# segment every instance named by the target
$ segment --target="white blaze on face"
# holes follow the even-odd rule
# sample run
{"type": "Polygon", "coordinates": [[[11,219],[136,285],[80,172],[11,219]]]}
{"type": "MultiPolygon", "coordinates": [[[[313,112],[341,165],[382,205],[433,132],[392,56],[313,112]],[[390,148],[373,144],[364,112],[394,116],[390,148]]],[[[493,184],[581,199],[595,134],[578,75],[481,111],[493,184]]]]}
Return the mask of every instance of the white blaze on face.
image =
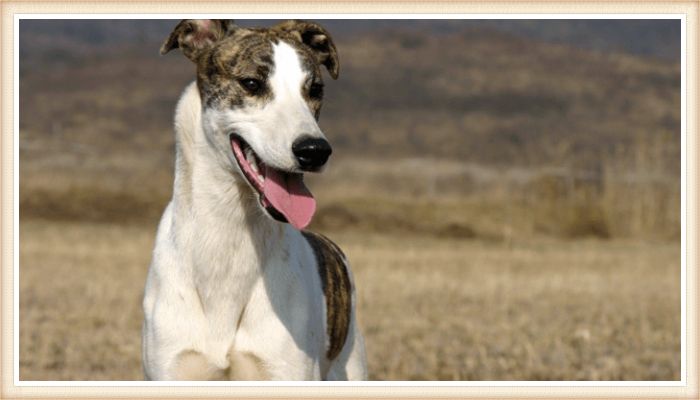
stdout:
{"type": "Polygon", "coordinates": [[[280,121],[282,129],[289,127],[294,131],[288,133],[295,137],[291,141],[302,135],[309,135],[318,137],[322,136],[314,117],[302,95],[304,83],[309,77],[310,72],[303,69],[299,55],[293,47],[283,41],[273,45],[273,57],[274,69],[269,79],[269,83],[273,97],[270,106],[280,121]]]}
{"type": "Polygon", "coordinates": [[[294,48],[285,42],[280,42],[273,45],[273,56],[274,70],[269,80],[274,97],[274,102],[284,102],[298,106],[302,103],[306,109],[305,103],[301,95],[301,88],[308,72],[304,71],[302,68],[299,56],[294,48]]]}

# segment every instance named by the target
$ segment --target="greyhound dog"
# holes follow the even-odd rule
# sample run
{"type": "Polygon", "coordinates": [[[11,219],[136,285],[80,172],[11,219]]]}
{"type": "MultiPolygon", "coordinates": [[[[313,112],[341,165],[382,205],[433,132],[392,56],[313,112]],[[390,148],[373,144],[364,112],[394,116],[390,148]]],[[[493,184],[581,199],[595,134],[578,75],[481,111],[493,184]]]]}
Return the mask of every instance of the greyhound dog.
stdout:
{"type": "Polygon", "coordinates": [[[175,112],[176,156],[173,196],[160,221],[144,294],[143,361],[146,380],[362,380],[367,378],[364,342],[356,321],[354,286],[345,256],[333,242],[321,235],[304,231],[315,211],[315,200],[303,182],[303,172],[320,172],[332,151],[317,123],[323,96],[322,65],[335,80],[339,70],[338,52],[327,30],[314,22],[288,21],[269,28],[243,28],[225,20],[182,20],[161,47],[161,55],[178,47],[196,66],[196,80],[184,90],[175,112]]]}

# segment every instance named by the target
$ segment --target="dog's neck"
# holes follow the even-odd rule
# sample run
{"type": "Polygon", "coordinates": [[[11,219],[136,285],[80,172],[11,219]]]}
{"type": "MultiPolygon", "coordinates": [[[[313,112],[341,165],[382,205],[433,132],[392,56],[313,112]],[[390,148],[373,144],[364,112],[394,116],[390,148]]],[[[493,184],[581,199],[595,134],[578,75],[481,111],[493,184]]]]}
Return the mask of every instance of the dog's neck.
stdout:
{"type": "MultiPolygon", "coordinates": [[[[224,258],[233,256],[250,261],[244,263],[240,259],[235,262],[236,266],[242,269],[260,267],[266,264],[265,257],[271,254],[271,250],[284,233],[284,225],[276,222],[267,217],[257,204],[258,200],[242,178],[223,166],[212,148],[206,142],[201,122],[201,103],[196,84],[192,83],[185,90],[177,107],[175,118],[176,142],[176,169],[173,193],[173,208],[174,224],[189,225],[192,237],[186,238],[195,252],[203,245],[211,245],[211,249],[224,248],[231,250],[226,254],[222,254],[220,262],[223,266],[231,261],[224,258]]],[[[213,256],[209,255],[203,259],[214,260],[213,256]]]]}

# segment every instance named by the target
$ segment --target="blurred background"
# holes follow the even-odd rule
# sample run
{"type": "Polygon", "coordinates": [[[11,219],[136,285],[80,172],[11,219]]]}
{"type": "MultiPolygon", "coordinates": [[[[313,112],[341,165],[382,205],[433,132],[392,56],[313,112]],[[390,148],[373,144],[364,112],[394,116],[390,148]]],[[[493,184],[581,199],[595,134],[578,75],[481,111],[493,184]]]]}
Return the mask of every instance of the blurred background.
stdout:
{"type": "MultiPolygon", "coordinates": [[[[680,21],[668,20],[328,20],[320,21],[332,34],[340,53],[341,73],[337,82],[326,76],[326,95],[320,123],[335,151],[324,174],[306,178],[320,206],[311,227],[330,236],[342,246],[351,261],[358,292],[358,315],[365,334],[371,380],[680,380],[680,21]]],[[[20,21],[20,380],[141,380],[141,300],[158,220],[171,195],[174,158],[173,110],[182,90],[194,77],[194,65],[177,52],[159,57],[158,50],[177,20],[24,20],[20,21]]],[[[239,25],[270,25],[278,21],[240,21],[239,25]]]]}

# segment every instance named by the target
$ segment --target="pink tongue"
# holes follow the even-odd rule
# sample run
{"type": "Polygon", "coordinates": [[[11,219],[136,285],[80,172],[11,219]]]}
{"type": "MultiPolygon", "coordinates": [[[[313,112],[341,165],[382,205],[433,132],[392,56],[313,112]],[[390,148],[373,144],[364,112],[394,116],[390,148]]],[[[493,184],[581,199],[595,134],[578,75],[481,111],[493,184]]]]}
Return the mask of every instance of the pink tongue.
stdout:
{"type": "Polygon", "coordinates": [[[297,229],[303,229],[309,224],[316,209],[316,203],[312,195],[304,184],[302,174],[297,174],[283,173],[265,165],[265,178],[263,192],[264,196],[275,209],[285,216],[288,222],[297,229]]]}

